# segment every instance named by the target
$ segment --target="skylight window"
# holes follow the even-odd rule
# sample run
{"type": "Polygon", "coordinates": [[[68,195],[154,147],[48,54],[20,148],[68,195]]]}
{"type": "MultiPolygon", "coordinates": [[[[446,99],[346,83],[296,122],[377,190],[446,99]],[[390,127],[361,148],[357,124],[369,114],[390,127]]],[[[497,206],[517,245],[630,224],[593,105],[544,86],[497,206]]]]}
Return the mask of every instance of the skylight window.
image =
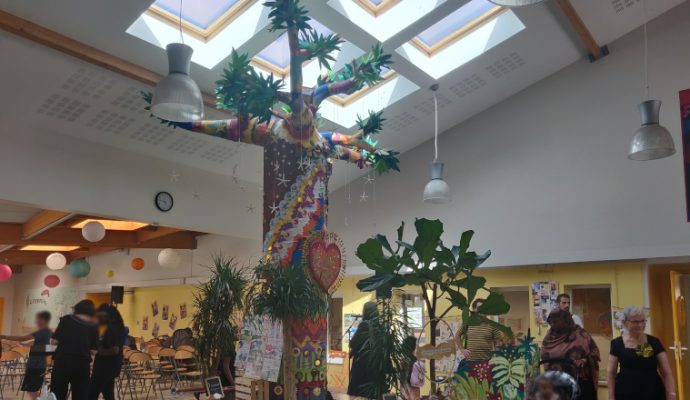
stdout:
{"type": "Polygon", "coordinates": [[[430,55],[442,48],[455,41],[485,23],[491,20],[505,9],[486,0],[473,0],[436,23],[413,39],[412,43],[430,55]]]}
{"type": "MultiPolygon", "coordinates": [[[[253,61],[260,66],[279,76],[285,76],[289,73],[290,53],[287,33],[283,33],[280,37],[264,49],[255,57],[253,61]]],[[[310,26],[318,33],[325,36],[334,32],[317,21],[313,19],[309,21],[310,26]]]]}
{"type": "Polygon", "coordinates": [[[383,13],[387,11],[402,0],[353,0],[356,2],[363,8],[371,14],[376,17],[383,13]]]}
{"type": "Polygon", "coordinates": [[[257,0],[170,0],[156,0],[153,5],[149,8],[148,12],[153,15],[163,20],[176,26],[179,26],[181,16],[183,30],[204,40],[208,40],[227,24],[239,15],[246,8],[257,1],[257,0]]]}

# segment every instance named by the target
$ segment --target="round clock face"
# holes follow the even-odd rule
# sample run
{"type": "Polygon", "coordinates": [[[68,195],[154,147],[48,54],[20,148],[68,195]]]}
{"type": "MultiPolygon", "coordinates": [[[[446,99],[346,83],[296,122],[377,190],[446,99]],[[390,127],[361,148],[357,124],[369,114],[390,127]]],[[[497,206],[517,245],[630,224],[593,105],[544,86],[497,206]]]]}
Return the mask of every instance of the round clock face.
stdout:
{"type": "Polygon", "coordinates": [[[174,202],[171,194],[167,192],[159,192],[155,198],[155,204],[158,209],[163,212],[169,212],[173,207],[174,202]]]}

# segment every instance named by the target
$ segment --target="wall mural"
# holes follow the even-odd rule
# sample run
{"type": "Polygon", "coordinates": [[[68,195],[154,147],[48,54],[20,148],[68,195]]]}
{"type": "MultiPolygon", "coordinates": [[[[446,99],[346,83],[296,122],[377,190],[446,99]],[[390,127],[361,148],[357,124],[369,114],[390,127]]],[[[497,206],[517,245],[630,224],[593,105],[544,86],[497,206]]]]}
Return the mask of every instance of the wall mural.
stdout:
{"type": "MultiPolygon", "coordinates": [[[[390,55],[384,53],[380,44],[374,45],[370,51],[347,64],[340,71],[330,71],[330,63],[343,40],[336,34],[322,35],[311,28],[307,11],[295,0],[277,0],[264,3],[270,9],[271,31],[287,31],[290,54],[290,92],[281,91],[284,81],[258,74],[250,64],[250,57],[233,52],[229,65],[225,68],[216,90],[218,108],[232,112],[235,118],[189,123],[162,122],[195,132],[207,134],[241,143],[263,146],[264,152],[263,205],[263,245],[266,261],[283,265],[297,265],[308,259],[311,274],[326,293],[335,288],[342,274],[342,250],[330,236],[324,236],[314,239],[312,235],[327,232],[328,186],[333,160],[346,160],[362,168],[369,167],[379,173],[399,169],[398,153],[381,148],[372,136],[382,130],[382,113],[370,111],[367,118],[357,118],[358,131],[352,135],[319,130],[318,108],[329,97],[350,94],[383,80],[382,73],[390,68],[390,55]],[[313,88],[303,87],[302,65],[312,59],[328,70],[313,88]],[[308,243],[308,255],[303,248],[308,243]]],[[[284,330],[291,338],[292,348],[285,351],[289,374],[296,382],[296,399],[324,399],[326,395],[326,380],[327,322],[324,317],[314,321],[296,321],[284,330]]],[[[150,103],[152,94],[144,94],[145,99],[150,103]]]]}

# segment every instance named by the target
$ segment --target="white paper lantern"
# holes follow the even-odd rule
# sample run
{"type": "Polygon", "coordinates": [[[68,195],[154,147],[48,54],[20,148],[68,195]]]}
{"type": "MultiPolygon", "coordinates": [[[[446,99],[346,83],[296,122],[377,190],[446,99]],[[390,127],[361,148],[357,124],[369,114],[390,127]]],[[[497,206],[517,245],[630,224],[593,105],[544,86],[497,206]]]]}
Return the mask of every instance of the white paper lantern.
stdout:
{"type": "Polygon", "coordinates": [[[97,221],[91,221],[84,225],[82,229],[82,235],[84,239],[90,242],[99,242],[105,237],[106,233],[105,227],[101,223],[97,221]]]}
{"type": "Polygon", "coordinates": [[[181,261],[180,255],[173,249],[168,248],[160,251],[158,257],[158,261],[161,267],[168,269],[172,269],[178,267],[181,261]]]}
{"type": "Polygon", "coordinates": [[[66,257],[62,254],[58,252],[49,254],[46,259],[46,264],[49,269],[54,270],[59,270],[63,269],[66,265],[66,257]]]}

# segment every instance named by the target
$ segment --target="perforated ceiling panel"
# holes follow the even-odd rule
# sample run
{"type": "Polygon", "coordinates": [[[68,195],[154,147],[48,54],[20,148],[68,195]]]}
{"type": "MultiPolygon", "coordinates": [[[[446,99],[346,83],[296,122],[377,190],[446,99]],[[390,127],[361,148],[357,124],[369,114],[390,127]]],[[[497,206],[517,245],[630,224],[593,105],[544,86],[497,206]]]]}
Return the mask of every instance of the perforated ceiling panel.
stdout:
{"type": "Polygon", "coordinates": [[[458,98],[462,98],[478,90],[487,85],[486,80],[477,74],[472,74],[471,76],[460,81],[453,85],[448,87],[448,90],[455,94],[458,98]]]}
{"type": "Polygon", "coordinates": [[[76,99],[71,98],[57,94],[52,94],[42,102],[36,111],[37,113],[63,120],[73,122],[77,120],[83,113],[89,109],[89,104],[76,99]]]}
{"type": "Polygon", "coordinates": [[[493,77],[496,79],[499,79],[508,74],[520,68],[525,65],[525,62],[521,56],[515,52],[512,53],[496,61],[492,64],[486,67],[486,71],[493,77]]]}

